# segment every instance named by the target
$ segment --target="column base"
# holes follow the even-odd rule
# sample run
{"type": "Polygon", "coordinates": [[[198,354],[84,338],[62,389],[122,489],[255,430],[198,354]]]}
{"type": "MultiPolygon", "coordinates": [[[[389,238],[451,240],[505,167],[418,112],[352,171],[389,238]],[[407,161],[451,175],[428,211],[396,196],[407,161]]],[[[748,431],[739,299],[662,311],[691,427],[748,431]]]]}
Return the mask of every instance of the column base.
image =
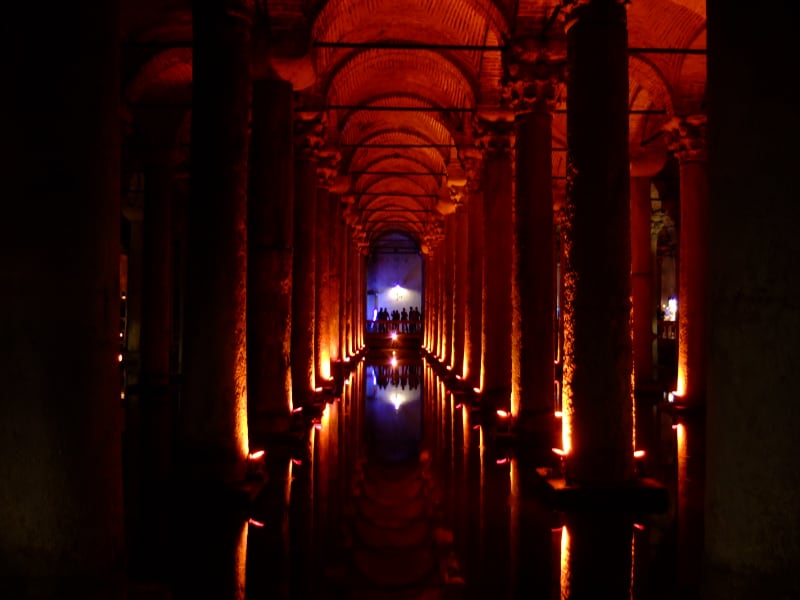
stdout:
{"type": "Polygon", "coordinates": [[[570,511],[619,512],[634,513],[663,513],[668,510],[669,498],[666,487],[656,480],[645,478],[636,479],[629,482],[604,485],[584,485],[569,481],[564,478],[554,474],[547,468],[536,469],[537,486],[543,498],[552,509],[570,511]]]}

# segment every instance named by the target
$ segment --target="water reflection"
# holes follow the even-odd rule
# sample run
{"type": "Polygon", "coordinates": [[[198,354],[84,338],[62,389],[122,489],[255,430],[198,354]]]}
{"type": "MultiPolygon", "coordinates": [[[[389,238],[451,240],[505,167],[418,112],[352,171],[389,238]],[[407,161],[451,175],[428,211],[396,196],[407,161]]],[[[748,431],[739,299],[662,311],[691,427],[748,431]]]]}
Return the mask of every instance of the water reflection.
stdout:
{"type": "MultiPolygon", "coordinates": [[[[182,506],[171,551],[176,563],[169,584],[176,598],[248,599],[359,598],[395,597],[410,598],[532,598],[577,600],[584,598],[652,600],[692,596],[697,584],[697,527],[701,524],[702,474],[696,466],[703,450],[689,436],[692,423],[663,427],[663,448],[650,454],[661,461],[652,468],[671,477],[673,503],[667,515],[647,515],[557,512],[542,503],[534,468],[516,455],[507,437],[498,434],[458,391],[448,390],[432,367],[420,361],[400,362],[399,369],[387,362],[355,365],[340,396],[326,399],[325,407],[297,440],[268,447],[263,465],[268,481],[254,500],[236,510],[206,497],[182,506]]],[[[655,419],[667,418],[652,410],[655,419]]]]}

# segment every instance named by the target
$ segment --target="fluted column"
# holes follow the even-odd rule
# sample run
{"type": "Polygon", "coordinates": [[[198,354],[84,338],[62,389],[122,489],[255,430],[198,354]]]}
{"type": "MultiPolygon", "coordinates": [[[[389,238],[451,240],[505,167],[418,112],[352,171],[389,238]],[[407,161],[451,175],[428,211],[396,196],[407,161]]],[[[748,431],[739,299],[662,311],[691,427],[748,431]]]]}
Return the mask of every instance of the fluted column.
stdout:
{"type": "Polygon", "coordinates": [[[485,216],[483,266],[484,271],[482,333],[483,342],[482,355],[483,375],[482,390],[484,407],[491,410],[500,409],[510,410],[511,378],[511,317],[512,241],[513,223],[511,139],[513,124],[507,121],[483,122],[485,129],[479,141],[485,151],[483,180],[485,216]]]}
{"type": "Polygon", "coordinates": [[[466,250],[470,267],[467,279],[465,295],[466,303],[465,343],[465,376],[472,387],[479,388],[481,384],[482,328],[483,252],[483,220],[484,208],[481,188],[482,154],[478,149],[466,147],[462,150],[464,166],[467,176],[467,191],[469,198],[467,205],[469,242],[466,250]]]}
{"type": "Polygon", "coordinates": [[[181,407],[181,435],[185,476],[210,482],[243,480],[248,449],[246,413],[246,214],[250,92],[250,41],[251,17],[248,2],[231,2],[212,4],[197,2],[193,8],[193,79],[191,193],[188,220],[188,243],[184,354],[185,395],[181,407]]]}
{"type": "Polygon", "coordinates": [[[506,94],[511,108],[516,112],[515,127],[515,180],[513,258],[512,410],[519,431],[534,434],[538,442],[548,450],[552,448],[557,430],[553,403],[555,296],[554,228],[552,182],[552,116],[556,91],[563,74],[541,57],[537,62],[517,60],[509,64],[509,83],[506,94]]]}
{"type": "Polygon", "coordinates": [[[294,211],[292,298],[291,364],[293,399],[294,406],[303,406],[311,403],[316,384],[314,346],[315,342],[315,310],[316,280],[315,276],[316,246],[315,230],[316,226],[317,194],[316,151],[321,147],[324,130],[321,122],[313,117],[307,120],[295,120],[296,140],[294,189],[295,196],[294,211]]]}
{"type": "Polygon", "coordinates": [[[121,462],[122,417],[118,355],[120,346],[120,225],[119,2],[91,5],[17,3],[7,8],[3,38],[13,68],[7,70],[0,104],[3,123],[1,168],[5,201],[0,224],[0,327],[5,350],[0,375],[0,596],[51,599],[70,597],[123,599],[123,508],[121,462]],[[68,54],[70,60],[52,60],[68,54]]]}
{"type": "Polygon", "coordinates": [[[248,412],[251,440],[272,432],[288,431],[292,403],[291,354],[291,328],[294,173],[292,115],[292,83],[276,79],[254,81],[252,108],[252,137],[250,153],[250,180],[248,206],[248,287],[247,294],[248,412]]]}
{"type": "Polygon", "coordinates": [[[708,181],[705,142],[705,115],[698,115],[681,119],[673,119],[666,128],[669,147],[677,156],[680,167],[680,202],[678,300],[678,369],[676,395],[683,403],[694,406],[703,406],[705,402],[706,370],[707,358],[706,332],[708,305],[707,298],[708,210],[708,181]]]}
{"type": "Polygon", "coordinates": [[[633,427],[630,256],[629,160],[628,155],[628,71],[626,9],[623,0],[580,0],[565,2],[567,25],[567,99],[568,193],[565,210],[564,319],[564,429],[567,478],[582,483],[612,483],[630,480],[633,476],[633,427]]]}

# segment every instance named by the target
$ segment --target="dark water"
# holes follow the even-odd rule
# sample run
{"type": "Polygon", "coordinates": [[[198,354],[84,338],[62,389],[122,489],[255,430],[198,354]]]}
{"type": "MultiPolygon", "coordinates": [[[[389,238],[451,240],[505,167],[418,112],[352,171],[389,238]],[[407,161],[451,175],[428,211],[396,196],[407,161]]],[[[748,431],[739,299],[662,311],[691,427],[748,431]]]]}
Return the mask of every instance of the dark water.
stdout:
{"type": "Polygon", "coordinates": [[[159,543],[138,547],[140,564],[163,562],[160,570],[143,568],[131,578],[144,581],[135,588],[145,597],[236,599],[369,598],[559,598],[646,599],[691,598],[695,596],[702,514],[692,507],[703,505],[697,491],[703,487],[694,465],[702,454],[689,437],[690,425],[673,428],[673,419],[650,405],[637,407],[637,431],[648,446],[647,474],[664,482],[670,490],[670,509],[662,514],[640,515],[597,513],[565,514],[546,507],[534,489],[532,468],[521,464],[509,446],[494,440],[448,392],[430,367],[419,359],[394,365],[358,363],[340,397],[332,400],[316,426],[311,425],[303,442],[269,450],[263,464],[269,481],[252,504],[236,510],[208,498],[184,498],[171,511],[159,543]],[[157,586],[146,586],[147,580],[160,581],[157,586]]]}

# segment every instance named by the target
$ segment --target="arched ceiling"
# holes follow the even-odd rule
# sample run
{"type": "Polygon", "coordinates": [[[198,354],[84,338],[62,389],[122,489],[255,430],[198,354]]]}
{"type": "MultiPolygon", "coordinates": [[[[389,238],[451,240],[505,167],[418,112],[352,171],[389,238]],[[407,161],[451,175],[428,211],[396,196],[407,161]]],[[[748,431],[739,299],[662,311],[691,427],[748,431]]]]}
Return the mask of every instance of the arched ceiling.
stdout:
{"type": "MultiPolygon", "coordinates": [[[[267,53],[278,74],[303,72],[294,81],[300,107],[305,103],[326,115],[328,145],[337,147],[342,156],[338,167],[347,188],[340,190],[349,222],[356,226],[359,239],[371,244],[388,232],[402,232],[424,247],[440,236],[443,225],[453,211],[447,184],[456,176],[463,185],[464,145],[470,142],[474,118],[503,108],[504,64],[514,48],[564,61],[563,0],[237,0],[254,2],[255,30],[265,32],[272,42],[256,47],[267,53]]],[[[657,171],[666,156],[660,128],[673,116],[702,111],[705,92],[705,0],[633,0],[628,6],[630,97],[630,143],[632,167],[642,173],[657,171]]],[[[189,1],[123,0],[124,32],[128,58],[138,56],[126,82],[125,98],[134,105],[153,99],[163,103],[170,94],[182,101],[191,96],[189,1]],[[153,51],[141,58],[140,42],[153,51]]],[[[556,203],[560,201],[566,160],[566,95],[562,85],[558,92],[553,121],[553,168],[556,203]]],[[[264,57],[256,56],[253,63],[264,63],[264,57]]]]}

